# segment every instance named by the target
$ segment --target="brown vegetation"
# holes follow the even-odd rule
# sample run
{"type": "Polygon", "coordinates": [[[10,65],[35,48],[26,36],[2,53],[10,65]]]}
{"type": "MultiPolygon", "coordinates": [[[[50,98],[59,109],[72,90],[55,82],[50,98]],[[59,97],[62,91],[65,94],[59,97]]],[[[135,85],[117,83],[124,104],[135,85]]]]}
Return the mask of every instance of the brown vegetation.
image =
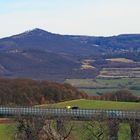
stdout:
{"type": "Polygon", "coordinates": [[[109,92],[103,95],[99,96],[89,96],[88,99],[95,100],[101,100],[110,101],[114,101],[129,102],[140,102],[140,97],[138,96],[133,95],[132,93],[127,90],[123,89],[125,90],[120,90],[113,92],[109,92]]]}
{"type": "Polygon", "coordinates": [[[16,119],[17,121],[17,131],[14,138],[16,140],[49,140],[66,140],[70,135],[73,130],[74,126],[74,124],[68,120],[66,121],[56,120],[56,122],[52,120],[46,120],[43,116],[39,118],[40,117],[35,117],[31,116],[33,117],[21,117],[16,119]],[[55,125],[56,123],[56,127],[55,125]]]}
{"type": "Polygon", "coordinates": [[[87,96],[87,95],[80,92],[75,88],[71,86],[68,84],[63,84],[53,83],[46,81],[38,81],[26,79],[0,79],[0,105],[32,105],[46,103],[50,103],[62,101],[70,100],[74,99],[83,98],[87,96]]]}
{"type": "Polygon", "coordinates": [[[140,97],[135,96],[130,92],[127,90],[118,90],[118,91],[105,94],[106,95],[102,95],[100,99],[103,100],[120,101],[127,102],[139,102],[140,101],[140,97]]]}
{"type": "Polygon", "coordinates": [[[0,118],[0,124],[11,124],[16,122],[12,119],[10,118],[9,118],[0,118]]]}

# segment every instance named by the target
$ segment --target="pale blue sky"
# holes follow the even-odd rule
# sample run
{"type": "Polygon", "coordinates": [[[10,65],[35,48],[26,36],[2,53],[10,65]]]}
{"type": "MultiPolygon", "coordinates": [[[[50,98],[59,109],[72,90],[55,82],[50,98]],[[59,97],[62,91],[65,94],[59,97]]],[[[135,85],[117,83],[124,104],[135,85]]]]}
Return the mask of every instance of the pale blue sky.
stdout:
{"type": "Polygon", "coordinates": [[[140,0],[0,0],[0,37],[4,37],[31,29],[36,28],[41,28],[51,32],[59,33],[63,34],[96,35],[101,35],[105,36],[121,34],[126,33],[140,33],[140,0]]]}

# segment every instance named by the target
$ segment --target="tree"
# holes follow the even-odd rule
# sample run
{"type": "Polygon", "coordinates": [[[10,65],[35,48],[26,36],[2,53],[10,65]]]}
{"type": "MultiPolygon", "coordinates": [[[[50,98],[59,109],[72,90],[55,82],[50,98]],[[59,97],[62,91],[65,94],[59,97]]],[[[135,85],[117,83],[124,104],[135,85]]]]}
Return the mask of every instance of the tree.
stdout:
{"type": "Polygon", "coordinates": [[[105,120],[101,120],[97,119],[99,120],[88,121],[90,122],[85,122],[83,125],[83,129],[84,139],[87,140],[103,140],[107,139],[108,132],[107,123],[105,120]]]}
{"type": "Polygon", "coordinates": [[[130,92],[127,90],[119,90],[119,91],[108,93],[102,96],[101,99],[103,99],[115,101],[119,101],[134,102],[138,102],[140,98],[135,96],[130,92]]]}
{"type": "MultiPolygon", "coordinates": [[[[54,121],[45,119],[45,117],[36,117],[30,116],[32,117],[20,117],[17,119],[16,120],[18,121],[17,132],[15,136],[15,140],[64,140],[68,138],[72,131],[74,127],[74,126],[69,120],[67,121],[62,121],[58,123],[61,123],[62,128],[56,128],[54,121]]],[[[58,122],[58,121],[56,121],[56,126],[58,122]]]]}

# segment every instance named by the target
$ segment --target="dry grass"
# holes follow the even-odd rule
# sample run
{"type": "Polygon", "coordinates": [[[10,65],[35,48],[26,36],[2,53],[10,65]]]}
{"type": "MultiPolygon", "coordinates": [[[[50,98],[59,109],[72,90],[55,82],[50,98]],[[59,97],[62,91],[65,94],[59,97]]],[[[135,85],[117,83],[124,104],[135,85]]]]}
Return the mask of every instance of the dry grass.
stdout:
{"type": "Polygon", "coordinates": [[[81,69],[83,70],[90,69],[95,69],[95,67],[90,64],[93,62],[94,62],[94,60],[86,59],[82,61],[81,69]]]}
{"type": "Polygon", "coordinates": [[[114,62],[118,62],[127,63],[133,63],[134,61],[129,59],[123,58],[113,58],[109,59],[106,59],[106,60],[114,62]]]}
{"type": "Polygon", "coordinates": [[[104,68],[100,71],[100,75],[99,73],[98,77],[102,77],[106,78],[104,77],[109,78],[125,78],[129,77],[133,78],[131,77],[138,78],[140,77],[140,68],[104,68]]]}

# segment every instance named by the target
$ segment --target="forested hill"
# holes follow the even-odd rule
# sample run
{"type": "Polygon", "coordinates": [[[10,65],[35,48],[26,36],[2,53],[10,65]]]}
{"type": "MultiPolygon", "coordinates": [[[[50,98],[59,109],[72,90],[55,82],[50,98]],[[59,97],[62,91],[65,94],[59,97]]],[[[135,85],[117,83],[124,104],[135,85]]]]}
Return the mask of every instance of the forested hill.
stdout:
{"type": "Polygon", "coordinates": [[[69,54],[80,56],[86,56],[91,54],[94,55],[98,54],[115,52],[119,51],[136,51],[140,49],[140,34],[125,34],[114,36],[107,37],[99,36],[84,36],[68,35],[64,35],[52,33],[41,29],[35,28],[37,29],[30,30],[19,34],[4,38],[0,39],[0,50],[3,50],[15,52],[19,52],[23,50],[35,49],[50,52],[64,54],[69,54]]]}
{"type": "Polygon", "coordinates": [[[99,61],[103,62],[102,59],[108,59],[116,57],[126,58],[131,59],[135,61],[140,61],[140,56],[139,58],[140,50],[140,34],[129,34],[107,37],[83,36],[64,35],[56,34],[39,29],[33,29],[35,30],[28,31],[23,33],[8,37],[0,39],[0,77],[11,78],[28,78],[41,80],[45,79],[52,81],[65,81],[65,79],[78,78],[95,78],[98,74],[101,66],[96,66],[92,64],[94,60],[97,62],[99,61]]]}
{"type": "Polygon", "coordinates": [[[24,79],[12,79],[14,80],[6,79],[0,79],[0,105],[27,105],[33,105],[47,103],[52,103],[61,101],[65,101],[73,99],[77,99],[86,97],[87,95],[80,92],[76,90],[77,89],[67,84],[63,84],[53,83],[45,81],[39,81],[24,79]]]}

